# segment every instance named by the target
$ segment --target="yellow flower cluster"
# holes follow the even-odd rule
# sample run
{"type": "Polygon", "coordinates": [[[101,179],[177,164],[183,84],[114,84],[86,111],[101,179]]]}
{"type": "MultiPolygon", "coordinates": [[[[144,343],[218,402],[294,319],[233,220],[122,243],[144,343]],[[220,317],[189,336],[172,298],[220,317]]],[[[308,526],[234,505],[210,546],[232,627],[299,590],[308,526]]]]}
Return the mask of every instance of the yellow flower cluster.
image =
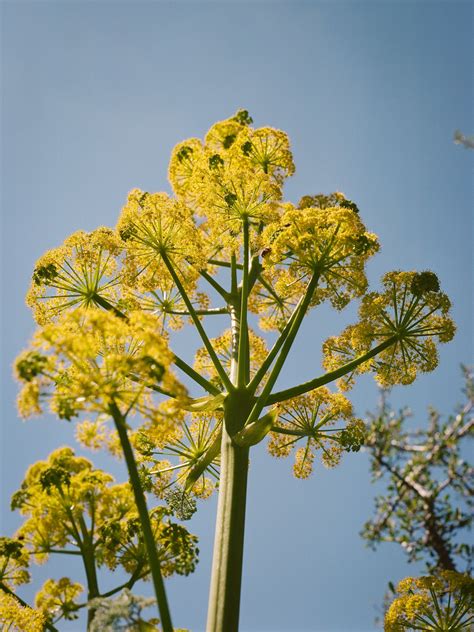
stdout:
{"type": "Polygon", "coordinates": [[[269,436],[268,450],[275,457],[287,457],[300,441],[305,445],[296,450],[293,470],[296,478],[308,478],[313,470],[313,464],[316,452],[322,450],[322,463],[327,467],[335,467],[339,462],[343,450],[358,450],[365,436],[365,426],[362,421],[353,417],[352,406],[348,399],[338,393],[332,394],[325,386],[286,401],[281,404],[277,422],[269,436]],[[335,428],[335,424],[345,426],[335,428]]]}
{"type": "MultiPolygon", "coordinates": [[[[232,334],[231,330],[227,330],[220,336],[211,340],[211,343],[222,365],[227,372],[230,373],[233,354],[232,334]]],[[[267,355],[268,351],[265,340],[250,329],[249,330],[250,364],[250,376],[252,376],[260,367],[267,355]]],[[[195,370],[207,376],[213,381],[220,381],[217,372],[205,347],[202,347],[196,352],[194,366],[195,370]]]]}
{"type": "Polygon", "coordinates": [[[361,296],[368,287],[364,267],[369,257],[376,253],[379,247],[375,234],[367,232],[357,213],[350,208],[339,206],[297,209],[287,204],[285,210],[277,222],[269,224],[262,233],[262,242],[265,267],[285,265],[288,269],[290,280],[284,279],[288,286],[300,284],[316,274],[319,278],[318,287],[314,295],[313,304],[318,304],[328,299],[337,310],[343,308],[352,298],[361,296]]]}
{"type": "Polygon", "coordinates": [[[63,577],[59,580],[49,579],[45,582],[40,590],[35,597],[35,605],[38,610],[43,613],[45,617],[56,620],[63,617],[68,620],[77,618],[76,612],[78,608],[76,601],[79,596],[83,592],[84,588],[80,583],[73,582],[67,577],[63,577]]]}
{"type": "MultiPolygon", "coordinates": [[[[132,291],[127,299],[127,303],[133,309],[146,311],[155,315],[160,321],[160,331],[164,336],[167,329],[175,331],[180,330],[186,321],[192,323],[192,318],[187,315],[187,308],[178,289],[169,279],[163,277],[157,280],[157,285],[154,290],[147,292],[143,292],[132,291]]],[[[205,310],[209,308],[209,297],[203,292],[191,292],[189,298],[195,310],[205,310]]],[[[125,288],[128,294],[128,288],[125,288]]]]}
{"type": "Polygon", "coordinates": [[[124,207],[118,221],[117,230],[127,251],[124,273],[124,280],[127,285],[142,291],[152,291],[172,283],[172,279],[167,262],[172,265],[186,289],[192,291],[195,287],[200,270],[206,267],[207,259],[206,254],[207,250],[203,235],[194,222],[192,211],[179,201],[171,198],[165,193],[148,193],[135,188],[129,194],[127,203],[124,207]]]}
{"type": "Polygon", "coordinates": [[[21,585],[30,581],[30,575],[27,569],[29,565],[29,554],[22,540],[13,538],[4,537],[0,537],[0,581],[4,584],[9,587],[13,585],[21,585]]]}
{"type": "Polygon", "coordinates": [[[335,370],[383,343],[388,344],[377,356],[362,363],[340,381],[340,388],[350,387],[356,374],[370,371],[374,372],[378,383],[384,387],[396,384],[410,384],[415,378],[418,371],[425,372],[431,371],[437,366],[438,358],[435,340],[444,343],[452,339],[455,332],[455,326],[449,315],[450,302],[447,296],[439,290],[439,282],[432,272],[395,272],[386,273],[382,280],[384,291],[380,293],[372,292],[365,295],[359,309],[360,321],[355,325],[351,325],[344,330],[340,336],[330,338],[323,344],[324,366],[328,371],[335,370]]]}
{"type": "MultiPolygon", "coordinates": [[[[166,340],[158,333],[157,320],[153,315],[141,312],[132,312],[126,321],[109,312],[96,310],[77,310],[66,314],[57,322],[46,325],[35,334],[30,350],[21,354],[15,364],[16,377],[25,385],[20,393],[18,403],[20,414],[27,416],[41,410],[41,399],[50,398],[50,409],[61,418],[70,419],[83,411],[110,414],[111,404],[117,405],[125,415],[134,410],[146,416],[156,415],[156,407],[152,400],[153,387],[159,387],[180,397],[185,395],[185,390],[170,371],[173,355],[169,349],[166,340]]],[[[165,422],[162,430],[168,430],[165,422]]]]}
{"type": "Polygon", "coordinates": [[[61,247],[48,251],[36,262],[31,285],[26,297],[27,304],[33,309],[34,317],[39,324],[44,324],[57,319],[63,312],[81,307],[96,307],[105,304],[116,305],[118,301],[118,259],[122,251],[120,241],[111,229],[101,227],[90,233],[79,231],[70,236],[61,247]]]}
{"type": "Polygon", "coordinates": [[[409,577],[401,581],[397,587],[398,595],[389,607],[385,617],[384,628],[385,632],[401,632],[405,630],[421,629],[434,632],[440,630],[455,630],[459,632],[471,630],[474,616],[474,579],[466,574],[442,570],[436,575],[415,578],[409,577]]]}
{"type": "MultiPolygon", "coordinates": [[[[104,565],[113,570],[120,564],[129,574],[146,567],[148,558],[143,541],[133,493],[129,483],[115,484],[112,476],[93,467],[89,460],[76,456],[71,448],[63,447],[53,452],[46,461],[37,462],[29,468],[19,491],[13,496],[12,505],[26,518],[16,535],[22,538],[36,560],[41,563],[47,559],[50,553],[59,549],[73,551],[84,547],[91,543],[98,566],[104,565]],[[84,536],[84,529],[89,529],[88,533],[84,536]]],[[[189,573],[196,560],[195,537],[179,527],[165,520],[166,512],[161,508],[152,511],[152,526],[159,546],[164,574],[189,573]]],[[[42,592],[38,607],[44,607],[48,599],[60,600],[60,595],[79,592],[78,584],[70,585],[64,580],[55,585],[50,583],[42,592]]]]}
{"type": "Polygon", "coordinates": [[[248,306],[249,310],[260,315],[259,326],[264,331],[281,330],[283,329],[297,304],[303,289],[301,282],[295,283],[291,274],[288,270],[275,267],[266,268],[259,276],[259,280],[255,284],[249,297],[248,306]]]}
{"type": "Polygon", "coordinates": [[[42,612],[21,605],[19,601],[13,596],[6,593],[0,590],[0,623],[2,632],[43,632],[45,623],[45,618],[42,612]]]}
{"type": "Polygon", "coordinates": [[[155,468],[152,473],[158,476],[155,490],[162,498],[173,483],[195,496],[203,499],[209,497],[217,487],[219,478],[220,432],[222,421],[222,412],[202,412],[190,414],[190,420],[182,425],[183,431],[181,436],[176,436],[174,440],[167,443],[162,450],[157,450],[156,453],[164,457],[168,457],[177,462],[173,465],[169,460],[160,459],[155,461],[155,468]],[[217,444],[218,448],[208,461],[210,462],[203,463],[212,446],[217,444]],[[201,463],[203,464],[202,471],[190,481],[189,476],[193,474],[201,463]]]}
{"type": "Polygon", "coordinates": [[[282,131],[267,127],[255,129],[250,126],[252,121],[247,112],[241,110],[235,116],[215,124],[210,129],[203,142],[195,138],[182,142],[174,148],[169,167],[169,178],[176,195],[207,220],[206,227],[211,243],[217,243],[234,251],[240,240],[242,220],[255,224],[275,218],[274,204],[282,198],[282,186],[285,178],[294,173],[294,166],[287,135],[282,131]]]}

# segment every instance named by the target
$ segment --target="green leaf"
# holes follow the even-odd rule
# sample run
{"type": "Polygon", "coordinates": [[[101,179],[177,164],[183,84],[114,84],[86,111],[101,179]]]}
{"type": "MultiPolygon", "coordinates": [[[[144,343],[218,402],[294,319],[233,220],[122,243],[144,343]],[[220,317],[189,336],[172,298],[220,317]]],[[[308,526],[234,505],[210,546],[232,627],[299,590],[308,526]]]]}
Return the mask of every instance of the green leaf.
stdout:
{"type": "Polygon", "coordinates": [[[233,436],[232,439],[235,443],[242,447],[248,447],[260,443],[265,437],[271,429],[278,417],[279,410],[276,406],[258,420],[247,425],[240,431],[233,436]]]}

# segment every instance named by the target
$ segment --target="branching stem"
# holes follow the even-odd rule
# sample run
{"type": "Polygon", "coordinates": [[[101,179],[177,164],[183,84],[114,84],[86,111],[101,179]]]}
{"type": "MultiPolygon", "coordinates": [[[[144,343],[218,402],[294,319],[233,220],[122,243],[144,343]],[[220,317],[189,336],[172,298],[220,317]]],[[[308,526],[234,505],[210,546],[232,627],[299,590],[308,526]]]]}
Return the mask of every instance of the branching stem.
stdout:
{"type": "Polygon", "coordinates": [[[227,390],[232,390],[233,386],[218,357],[214,350],[210,341],[188,296],[180,279],[166,253],[162,253],[162,258],[170,273],[177,288],[181,295],[205,347],[218,374],[227,390]]]}

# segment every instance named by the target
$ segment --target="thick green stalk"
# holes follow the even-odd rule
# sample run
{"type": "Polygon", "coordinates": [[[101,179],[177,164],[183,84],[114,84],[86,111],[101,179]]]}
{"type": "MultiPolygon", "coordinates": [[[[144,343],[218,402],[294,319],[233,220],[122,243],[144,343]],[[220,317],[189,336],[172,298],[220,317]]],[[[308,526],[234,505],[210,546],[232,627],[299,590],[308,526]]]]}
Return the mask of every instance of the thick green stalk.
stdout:
{"type": "Polygon", "coordinates": [[[219,495],[216,524],[207,627],[207,632],[237,632],[239,624],[240,600],[243,557],[248,465],[248,448],[241,448],[232,443],[228,431],[224,428],[222,437],[221,452],[221,465],[219,495]]]}
{"type": "MultiPolygon", "coordinates": [[[[87,598],[88,602],[100,596],[98,584],[97,575],[94,558],[94,554],[92,550],[89,549],[83,552],[83,561],[86,574],[88,591],[87,594],[87,598]]],[[[91,607],[88,604],[87,629],[89,630],[95,616],[96,609],[91,607]]]]}
{"type": "Polygon", "coordinates": [[[141,484],[137,467],[131,444],[128,435],[125,420],[115,404],[111,406],[111,411],[120,440],[126,463],[140,521],[149,563],[160,615],[163,632],[173,632],[173,628],[162,575],[161,570],[160,563],[145,497],[141,484]]]}
{"type": "MultiPolygon", "coordinates": [[[[207,632],[237,632],[239,624],[240,602],[243,556],[249,449],[237,446],[231,439],[243,426],[251,406],[251,396],[245,388],[231,391],[225,404],[221,449],[221,465],[218,504],[216,522],[207,625],[207,632]]],[[[237,310],[232,311],[232,329],[233,333],[231,379],[236,385],[238,377],[238,354],[240,325],[237,310]]]]}

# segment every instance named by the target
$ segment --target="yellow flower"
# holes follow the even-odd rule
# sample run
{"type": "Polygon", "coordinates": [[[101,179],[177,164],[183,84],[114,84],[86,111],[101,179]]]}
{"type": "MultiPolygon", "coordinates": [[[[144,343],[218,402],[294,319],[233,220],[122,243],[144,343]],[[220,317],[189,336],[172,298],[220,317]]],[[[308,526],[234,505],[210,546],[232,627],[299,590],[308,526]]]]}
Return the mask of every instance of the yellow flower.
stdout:
{"type": "Polygon", "coordinates": [[[29,565],[29,553],[21,539],[16,538],[0,537],[0,581],[8,586],[24,584],[30,582],[30,575],[27,569],[29,565]]]}
{"type": "Polygon", "coordinates": [[[222,414],[218,412],[213,413],[195,413],[191,414],[189,423],[184,422],[182,435],[169,442],[160,450],[156,450],[156,454],[173,459],[174,465],[167,460],[161,459],[155,461],[155,469],[151,472],[158,476],[158,491],[162,496],[170,485],[176,484],[199,498],[208,498],[216,488],[219,480],[219,448],[216,453],[203,468],[201,473],[194,479],[191,484],[188,477],[202,461],[211,447],[217,442],[220,448],[220,431],[222,420],[222,414]]]}
{"type": "Polygon", "coordinates": [[[297,450],[295,454],[294,475],[299,478],[307,478],[312,472],[315,453],[321,449],[323,465],[333,467],[339,463],[343,450],[358,450],[365,436],[365,426],[361,420],[352,419],[352,405],[344,396],[338,393],[332,394],[325,386],[303,395],[283,402],[280,406],[280,412],[277,423],[269,436],[268,450],[274,457],[287,457],[299,441],[303,441],[305,445],[297,450]],[[347,422],[345,428],[333,428],[343,422],[347,422]]]}
{"type": "Polygon", "coordinates": [[[358,366],[353,372],[344,377],[340,384],[341,388],[347,388],[352,384],[354,375],[368,371],[374,372],[378,383],[384,387],[396,384],[408,384],[414,380],[418,371],[425,372],[431,371],[437,366],[438,358],[435,339],[442,343],[451,340],[455,332],[455,326],[449,315],[450,302],[447,296],[439,291],[439,286],[436,276],[430,272],[395,272],[387,273],[382,280],[385,292],[379,293],[373,292],[364,296],[359,310],[360,320],[358,324],[347,327],[339,337],[331,337],[323,344],[324,366],[329,371],[336,369],[380,344],[388,341],[388,346],[375,357],[358,366]]]}
{"type": "Polygon", "coordinates": [[[0,621],[2,632],[43,632],[45,622],[45,618],[42,612],[21,605],[15,597],[0,590],[0,621]]]}
{"type": "MultiPolygon", "coordinates": [[[[120,564],[128,573],[134,573],[138,568],[146,570],[148,559],[141,533],[133,492],[129,483],[115,484],[112,476],[93,467],[89,460],[75,455],[71,448],[65,447],[53,452],[46,461],[37,462],[29,468],[19,491],[12,498],[12,507],[18,509],[25,519],[17,533],[38,563],[44,562],[56,549],[81,550],[83,537],[90,538],[94,546],[95,557],[98,567],[104,565],[113,570],[120,564]],[[77,528],[78,524],[93,526],[85,537],[77,528]]],[[[196,561],[195,538],[179,527],[166,520],[167,512],[162,507],[152,510],[152,527],[159,545],[164,574],[189,573],[196,561]]],[[[70,597],[79,593],[79,585],[70,585],[66,579],[55,583],[47,583],[38,599],[38,607],[50,611],[51,600],[68,602],[70,597]]]]}
{"type": "Polygon", "coordinates": [[[267,331],[275,330],[282,331],[297,304],[301,295],[302,287],[302,283],[294,283],[294,280],[286,269],[272,267],[267,269],[260,274],[260,281],[257,281],[249,297],[248,306],[249,310],[260,315],[259,325],[262,330],[267,331]]]}
{"type": "Polygon", "coordinates": [[[251,120],[246,111],[239,111],[234,117],[214,124],[207,134],[203,143],[194,138],[179,144],[173,152],[169,169],[169,178],[176,195],[207,221],[203,226],[210,243],[218,244],[221,252],[236,252],[242,239],[241,232],[242,222],[247,220],[256,230],[260,223],[276,220],[278,215],[275,205],[282,197],[283,180],[295,171],[287,135],[283,131],[267,128],[254,129],[250,126],[251,120]]]}
{"type": "Polygon", "coordinates": [[[196,226],[192,213],[185,205],[163,193],[147,193],[135,188],[130,193],[118,221],[117,230],[126,249],[126,256],[124,276],[125,283],[142,291],[152,291],[162,286],[164,278],[166,284],[173,282],[166,261],[174,267],[186,288],[192,291],[195,287],[200,270],[206,267],[206,250],[202,233],[196,226]]]}
{"type": "MultiPolygon", "coordinates": [[[[160,333],[165,334],[167,328],[174,331],[180,330],[186,321],[192,323],[191,317],[187,315],[187,308],[179,292],[173,284],[168,279],[162,278],[155,289],[149,292],[143,293],[135,292],[131,295],[136,304],[136,309],[150,312],[158,318],[161,324],[160,333]]],[[[209,298],[204,292],[192,292],[190,298],[191,302],[196,311],[209,309],[209,298]]]]}
{"type": "Polygon", "coordinates": [[[471,630],[471,623],[474,612],[474,581],[471,577],[452,571],[441,571],[436,575],[427,576],[417,578],[409,577],[399,582],[396,591],[398,595],[391,604],[385,616],[384,628],[385,632],[403,632],[404,630],[421,629],[435,632],[439,630],[454,630],[458,632],[471,630]]]}
{"type": "Polygon", "coordinates": [[[312,304],[317,304],[329,299],[336,309],[342,309],[352,298],[361,296],[368,287],[364,269],[367,259],[377,252],[379,246],[376,236],[366,231],[365,227],[354,210],[341,206],[325,207],[297,209],[288,207],[278,221],[265,227],[262,237],[262,243],[266,253],[264,260],[265,267],[285,265],[294,283],[308,280],[316,273],[319,277],[319,283],[312,304]]]}
{"type": "Polygon", "coordinates": [[[90,233],[79,231],[70,236],[61,247],[46,252],[36,263],[32,283],[26,297],[27,304],[33,309],[34,317],[39,324],[44,324],[56,319],[66,311],[79,308],[104,306],[104,302],[109,305],[116,305],[118,301],[118,285],[119,281],[118,262],[122,249],[119,241],[111,229],[101,227],[90,233]]]}
{"type": "Polygon", "coordinates": [[[58,580],[49,579],[45,582],[40,590],[35,597],[35,607],[47,617],[55,621],[63,617],[67,620],[71,620],[77,618],[76,612],[78,608],[76,601],[77,597],[82,593],[84,589],[82,585],[71,581],[68,577],[64,577],[58,580]]]}
{"type": "MultiPolygon", "coordinates": [[[[250,376],[252,376],[260,367],[268,352],[265,340],[249,329],[250,363],[250,376]]],[[[231,330],[226,330],[222,335],[210,341],[223,367],[230,373],[232,358],[232,334],[231,330]]],[[[196,353],[194,365],[195,370],[207,376],[214,381],[219,381],[218,375],[205,347],[201,347],[196,353]]]]}
{"type": "Polygon", "coordinates": [[[169,370],[174,357],[168,347],[167,342],[157,331],[159,321],[155,316],[141,312],[132,312],[126,320],[117,317],[111,312],[95,310],[77,310],[66,314],[57,322],[46,325],[36,333],[30,350],[20,355],[15,366],[16,377],[26,385],[19,397],[19,407],[22,414],[40,411],[40,399],[50,399],[50,409],[61,418],[71,419],[83,411],[110,414],[111,404],[119,405],[124,415],[134,410],[146,416],[153,415],[156,407],[153,400],[154,386],[180,397],[185,395],[185,390],[169,370]]]}

